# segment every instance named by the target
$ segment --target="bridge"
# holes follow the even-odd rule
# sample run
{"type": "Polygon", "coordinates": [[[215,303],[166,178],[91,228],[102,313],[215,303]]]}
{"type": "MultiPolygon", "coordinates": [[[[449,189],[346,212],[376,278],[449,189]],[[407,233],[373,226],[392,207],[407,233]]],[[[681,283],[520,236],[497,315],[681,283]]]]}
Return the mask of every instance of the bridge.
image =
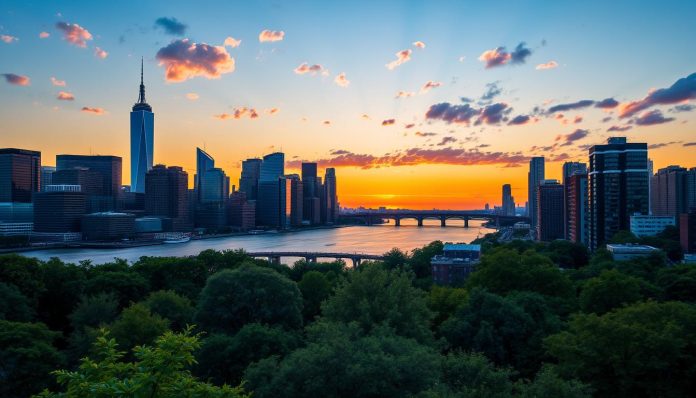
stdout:
{"type": "Polygon", "coordinates": [[[430,219],[440,220],[441,226],[446,228],[447,224],[447,220],[454,219],[464,220],[464,228],[469,228],[469,220],[484,220],[494,222],[497,227],[503,224],[513,224],[520,221],[528,223],[531,220],[527,217],[500,215],[482,211],[460,210],[384,210],[380,211],[372,210],[368,210],[351,213],[343,213],[339,216],[343,219],[350,219],[363,221],[367,226],[377,224],[383,220],[393,220],[396,227],[400,226],[403,219],[413,219],[417,221],[418,226],[423,226],[423,220],[430,219]]]}
{"type": "Polygon", "coordinates": [[[348,259],[352,261],[353,267],[359,266],[362,260],[383,260],[385,256],[379,255],[375,255],[360,253],[323,252],[306,252],[300,251],[296,252],[290,251],[262,251],[258,252],[250,252],[246,253],[248,256],[256,258],[267,258],[269,262],[280,264],[282,257],[295,257],[304,258],[307,262],[316,263],[318,258],[344,259],[348,259]]]}

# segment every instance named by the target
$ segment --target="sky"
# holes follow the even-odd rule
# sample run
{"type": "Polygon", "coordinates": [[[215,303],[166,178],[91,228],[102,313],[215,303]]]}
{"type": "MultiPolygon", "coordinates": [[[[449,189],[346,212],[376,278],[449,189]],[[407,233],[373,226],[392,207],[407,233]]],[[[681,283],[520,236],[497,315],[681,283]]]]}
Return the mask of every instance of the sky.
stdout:
{"type": "Polygon", "coordinates": [[[239,179],[241,160],[281,150],[286,154],[286,172],[298,172],[300,161],[318,161],[320,169],[336,167],[341,206],[461,209],[500,205],[502,184],[511,183],[517,204],[526,202],[528,161],[531,156],[546,156],[546,178],[560,178],[563,161],[588,161],[588,148],[614,135],[649,144],[655,170],[673,164],[696,167],[696,53],[694,49],[696,1],[586,1],[461,1],[247,2],[122,1],[114,2],[53,1],[5,1],[0,4],[0,147],[16,147],[41,151],[43,165],[55,165],[55,154],[98,154],[123,156],[123,184],[129,184],[129,112],[138,95],[141,56],[144,61],[146,96],[155,114],[155,163],[183,166],[193,180],[196,146],[204,148],[235,182],[239,179]]]}

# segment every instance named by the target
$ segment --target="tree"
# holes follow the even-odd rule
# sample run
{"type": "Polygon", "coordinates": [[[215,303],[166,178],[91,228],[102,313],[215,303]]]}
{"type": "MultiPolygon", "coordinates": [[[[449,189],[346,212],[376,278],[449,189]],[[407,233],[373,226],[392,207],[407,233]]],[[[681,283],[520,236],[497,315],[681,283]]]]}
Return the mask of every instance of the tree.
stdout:
{"type": "Polygon", "coordinates": [[[593,312],[600,315],[620,306],[638,301],[642,299],[641,291],[641,281],[637,278],[626,275],[616,270],[603,271],[598,277],[591,278],[584,283],[579,298],[579,304],[581,309],[585,312],[593,312]]]}
{"type": "Polygon", "coordinates": [[[182,296],[195,300],[204,286],[209,275],[212,274],[204,262],[195,257],[183,257],[179,258],[169,257],[142,257],[132,265],[131,271],[141,276],[148,281],[149,287],[152,291],[165,290],[171,290],[182,296]]]}
{"type": "Polygon", "coordinates": [[[97,332],[98,328],[105,326],[115,320],[118,315],[118,302],[113,294],[102,293],[94,296],[89,296],[83,297],[73,313],[69,316],[73,330],[69,337],[69,347],[67,351],[68,359],[68,364],[74,364],[88,352],[97,336],[97,332]]]}
{"type": "Polygon", "coordinates": [[[150,344],[159,336],[168,330],[169,321],[153,313],[143,304],[134,304],[123,310],[119,318],[110,325],[111,334],[114,338],[120,347],[129,350],[137,345],[150,344]]]}
{"type": "Polygon", "coordinates": [[[299,333],[286,331],[278,327],[273,327],[257,324],[248,324],[233,336],[225,334],[213,334],[202,340],[202,345],[195,355],[198,362],[195,368],[195,373],[204,379],[212,381],[217,384],[225,383],[235,385],[239,383],[247,366],[254,362],[273,355],[282,358],[301,344],[301,337],[299,333]]]}
{"type": "Polygon", "coordinates": [[[0,282],[16,286],[19,290],[29,301],[29,305],[35,309],[39,297],[45,288],[43,283],[39,261],[33,258],[24,257],[17,254],[0,255],[0,282]]]}
{"type": "Polygon", "coordinates": [[[620,230],[613,235],[609,241],[609,243],[618,244],[622,244],[639,243],[639,238],[634,235],[634,234],[627,230],[620,230]]]}
{"type": "Polygon", "coordinates": [[[515,375],[513,371],[507,368],[496,368],[490,360],[480,353],[454,352],[442,357],[441,362],[442,375],[441,377],[442,387],[437,396],[485,397],[496,398],[507,398],[512,396],[513,386],[511,379],[515,375]]]}
{"type": "Polygon", "coordinates": [[[37,313],[38,319],[45,323],[48,327],[54,330],[69,331],[70,321],[69,317],[79,302],[80,298],[84,291],[86,279],[86,272],[84,268],[80,266],[72,264],[66,264],[57,258],[53,258],[41,265],[42,277],[43,284],[45,288],[41,293],[38,299],[37,313]]]}
{"type": "Polygon", "coordinates": [[[190,300],[177,294],[173,291],[158,291],[152,293],[141,303],[150,310],[150,312],[168,320],[173,331],[183,331],[188,324],[192,323],[194,310],[190,300]]]}
{"type": "Polygon", "coordinates": [[[100,266],[93,269],[90,273],[90,277],[86,283],[85,290],[87,294],[92,295],[104,293],[111,293],[115,295],[119,303],[119,307],[123,308],[127,306],[132,302],[138,302],[144,297],[149,289],[147,280],[138,274],[131,271],[112,271],[102,267],[106,266],[100,266]]]}
{"type": "Polygon", "coordinates": [[[397,248],[393,248],[384,254],[384,258],[382,261],[387,270],[403,270],[407,263],[408,257],[406,253],[397,248]]]}
{"type": "Polygon", "coordinates": [[[199,381],[187,370],[195,361],[193,353],[200,345],[198,336],[191,335],[189,328],[184,333],[178,334],[167,332],[157,339],[153,347],[143,346],[136,347],[133,351],[134,362],[122,362],[123,353],[118,351],[116,339],[110,339],[105,331],[98,337],[94,347],[95,354],[94,359],[84,358],[76,371],[59,370],[55,372],[58,383],[65,388],[66,392],[55,392],[45,391],[38,397],[51,398],[74,397],[106,397],[121,396],[171,398],[180,397],[216,397],[236,398],[247,397],[241,387],[232,388],[226,385],[219,387],[199,381]]]}
{"type": "Polygon", "coordinates": [[[51,384],[50,371],[62,365],[63,358],[53,345],[53,341],[58,337],[59,333],[51,331],[42,323],[23,323],[0,320],[0,396],[9,398],[16,397],[26,397],[38,392],[47,387],[51,384]]]}
{"type": "Polygon", "coordinates": [[[682,265],[659,270],[656,280],[656,284],[662,289],[662,298],[666,300],[684,301],[693,303],[696,302],[696,268],[691,265],[682,265]]]}
{"type": "Polygon", "coordinates": [[[466,290],[462,288],[457,288],[442,286],[433,286],[429,293],[427,301],[428,308],[436,314],[433,320],[433,329],[438,329],[441,324],[452,315],[459,306],[466,303],[468,295],[466,290]]]}
{"type": "Polygon", "coordinates": [[[568,380],[561,378],[551,366],[544,366],[537,374],[532,382],[519,381],[516,386],[519,396],[527,398],[547,397],[562,398],[588,398],[592,397],[591,388],[586,384],[574,379],[568,380]]]}
{"type": "Polygon", "coordinates": [[[327,321],[347,323],[354,322],[367,333],[376,328],[385,326],[394,330],[397,335],[413,338],[422,343],[431,342],[432,334],[429,328],[429,324],[432,314],[427,307],[424,292],[413,287],[407,275],[398,271],[389,271],[373,266],[351,273],[347,279],[338,287],[334,295],[322,304],[322,314],[327,321]]]}
{"type": "Polygon", "coordinates": [[[427,279],[432,280],[431,263],[432,256],[443,254],[444,244],[440,241],[434,241],[429,244],[421,248],[413,249],[408,263],[411,269],[415,274],[417,279],[427,279]]]}
{"type": "Polygon", "coordinates": [[[201,293],[195,318],[203,329],[211,332],[234,333],[246,324],[251,323],[262,323],[281,326],[288,328],[299,328],[302,324],[302,297],[295,283],[272,270],[246,264],[235,270],[224,270],[210,277],[201,293]]]}
{"type": "Polygon", "coordinates": [[[316,316],[320,314],[322,302],[328,298],[332,290],[331,285],[323,273],[316,271],[310,271],[305,273],[298,284],[299,289],[302,294],[303,300],[303,311],[305,322],[311,322],[316,316]]]}
{"type": "Polygon", "coordinates": [[[438,354],[432,348],[418,344],[415,340],[395,335],[388,330],[382,329],[367,335],[355,325],[320,322],[310,327],[310,341],[307,346],[294,351],[284,359],[280,360],[276,357],[266,358],[250,366],[245,373],[246,386],[253,391],[254,397],[334,397],[338,398],[387,397],[402,397],[416,394],[429,388],[436,382],[438,375],[438,354]]]}
{"type": "Polygon", "coordinates": [[[561,376],[576,377],[589,384],[595,389],[598,396],[654,396],[673,397],[690,395],[696,388],[696,308],[685,303],[673,302],[660,303],[648,301],[617,309],[603,315],[589,314],[577,314],[571,317],[567,330],[546,338],[547,351],[558,360],[558,371],[561,376]]]}
{"type": "Polygon", "coordinates": [[[562,268],[568,268],[577,269],[588,264],[589,260],[589,253],[587,247],[583,244],[562,240],[554,240],[554,241],[544,244],[539,252],[547,256],[558,266],[562,268]]]}
{"type": "Polygon", "coordinates": [[[16,321],[21,322],[27,322],[32,320],[34,316],[34,311],[28,304],[28,300],[19,290],[16,286],[3,283],[0,283],[0,320],[16,321]]]}

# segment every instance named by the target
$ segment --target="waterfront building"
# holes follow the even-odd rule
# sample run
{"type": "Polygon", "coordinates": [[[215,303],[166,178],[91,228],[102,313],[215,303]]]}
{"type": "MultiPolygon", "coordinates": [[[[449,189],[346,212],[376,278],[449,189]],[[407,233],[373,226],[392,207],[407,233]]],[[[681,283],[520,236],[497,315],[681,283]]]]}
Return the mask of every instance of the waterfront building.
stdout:
{"type": "Polygon", "coordinates": [[[651,178],[651,196],[652,214],[659,216],[670,216],[676,218],[681,214],[688,212],[688,174],[687,169],[679,166],[672,165],[665,168],[659,169],[657,173],[651,178]]]}
{"type": "Polygon", "coordinates": [[[177,232],[186,232],[191,230],[191,226],[189,216],[188,179],[188,175],[181,167],[175,166],[156,165],[151,170],[147,172],[145,180],[145,214],[149,216],[154,216],[171,219],[171,230],[177,232]]]}
{"type": "Polygon", "coordinates": [[[506,216],[515,216],[515,205],[514,198],[511,192],[511,184],[504,184],[502,187],[502,214],[506,216]]]}
{"type": "Polygon", "coordinates": [[[338,222],[339,206],[337,192],[337,186],[335,170],[334,168],[327,168],[325,172],[323,191],[324,204],[322,208],[325,215],[323,222],[327,224],[334,224],[338,222]]]}
{"type": "Polygon", "coordinates": [[[81,228],[83,239],[93,241],[111,241],[131,238],[135,233],[135,215],[126,213],[112,212],[100,212],[84,215],[81,220],[81,228]]]}
{"type": "Polygon", "coordinates": [[[284,154],[279,152],[265,155],[261,164],[256,205],[256,210],[257,214],[256,218],[257,224],[274,228],[284,228],[289,221],[285,219],[286,209],[285,207],[290,205],[286,200],[286,195],[290,195],[290,190],[285,190],[284,167],[284,154]]]}
{"type": "Polygon", "coordinates": [[[537,240],[544,241],[550,241],[564,238],[564,223],[563,219],[564,199],[564,187],[556,180],[542,180],[540,184],[537,188],[537,220],[536,224],[537,240]]]}
{"type": "Polygon", "coordinates": [[[676,223],[675,217],[671,216],[645,215],[634,215],[630,217],[630,232],[638,237],[655,236],[664,231],[667,226],[674,226],[676,223]]]}
{"type": "Polygon", "coordinates": [[[303,217],[304,203],[303,196],[304,192],[303,187],[303,183],[299,175],[295,174],[286,175],[286,179],[290,179],[291,195],[290,194],[291,200],[290,206],[291,210],[291,219],[290,223],[292,227],[298,227],[302,225],[304,219],[303,217]]]}
{"type": "Polygon", "coordinates": [[[580,162],[565,162],[563,165],[562,182],[564,189],[564,238],[570,240],[570,233],[571,235],[570,226],[571,222],[570,217],[570,189],[574,188],[570,185],[570,180],[572,176],[578,174],[587,175],[587,164],[580,162]]]}
{"type": "Polygon", "coordinates": [[[68,232],[80,232],[80,225],[81,217],[87,212],[87,206],[86,195],[80,191],[80,186],[74,185],[46,185],[47,191],[35,194],[34,202],[33,215],[34,231],[40,233],[56,233],[60,234],[68,232]]]}
{"type": "Polygon", "coordinates": [[[301,168],[302,172],[303,194],[303,218],[310,224],[317,224],[321,222],[320,207],[321,201],[318,194],[318,188],[317,184],[319,181],[317,177],[317,163],[302,163],[301,168]]]}
{"type": "Polygon", "coordinates": [[[131,192],[145,193],[146,188],[145,179],[148,171],[153,167],[154,151],[154,114],[150,105],[146,102],[145,93],[145,88],[143,78],[143,64],[141,58],[141,79],[138,100],[133,106],[130,115],[130,149],[131,171],[131,192]]]}
{"type": "Polygon", "coordinates": [[[40,188],[41,160],[41,152],[14,148],[2,148],[0,151],[0,202],[19,202],[28,203],[32,202],[32,197],[34,193],[39,192],[40,188]]]}
{"type": "Polygon", "coordinates": [[[588,192],[589,202],[588,221],[589,245],[591,249],[595,250],[603,245],[616,233],[621,230],[629,230],[630,216],[636,214],[648,214],[648,184],[647,143],[628,143],[625,137],[610,137],[606,145],[593,145],[589,150],[590,164],[589,169],[588,192]]]}
{"type": "MultiPolygon", "coordinates": [[[[91,155],[75,155],[61,154],[56,156],[56,174],[66,170],[85,169],[94,172],[99,173],[101,177],[101,191],[97,193],[89,191],[88,195],[100,196],[105,208],[99,210],[112,210],[116,209],[120,202],[120,196],[122,181],[122,161],[121,157],[115,156],[91,155]]],[[[70,185],[78,185],[75,183],[70,183],[70,185]]]]}
{"type": "Polygon", "coordinates": [[[477,244],[463,244],[445,243],[443,247],[443,254],[434,256],[431,260],[432,274],[433,282],[438,285],[458,285],[464,282],[475,269],[480,260],[481,252],[481,246],[477,244]]]}
{"type": "Polygon", "coordinates": [[[536,226],[538,216],[537,215],[538,210],[537,195],[537,188],[541,182],[541,181],[545,179],[545,157],[532,157],[529,164],[528,181],[528,214],[527,214],[531,221],[532,227],[535,228],[536,226]]]}
{"type": "Polygon", "coordinates": [[[40,191],[44,191],[46,185],[51,185],[53,184],[52,179],[53,174],[56,170],[56,166],[41,166],[40,183],[40,191]]]}
{"type": "Polygon", "coordinates": [[[644,257],[660,251],[660,250],[652,246],[635,244],[607,244],[606,247],[611,254],[614,261],[624,261],[633,259],[639,257],[644,257]]]}
{"type": "Polygon", "coordinates": [[[588,178],[587,174],[572,174],[569,178],[564,186],[566,213],[567,231],[568,235],[567,239],[573,242],[587,245],[588,238],[587,223],[588,199],[588,178]]]}
{"type": "Polygon", "coordinates": [[[239,191],[245,193],[248,201],[257,200],[258,184],[260,177],[260,171],[262,160],[257,158],[251,158],[243,161],[242,166],[241,175],[239,181],[239,191]]]}
{"type": "Polygon", "coordinates": [[[256,201],[247,200],[246,193],[238,191],[231,194],[228,204],[228,224],[233,227],[238,228],[244,231],[254,229],[256,224],[255,217],[255,213],[256,201]]]}

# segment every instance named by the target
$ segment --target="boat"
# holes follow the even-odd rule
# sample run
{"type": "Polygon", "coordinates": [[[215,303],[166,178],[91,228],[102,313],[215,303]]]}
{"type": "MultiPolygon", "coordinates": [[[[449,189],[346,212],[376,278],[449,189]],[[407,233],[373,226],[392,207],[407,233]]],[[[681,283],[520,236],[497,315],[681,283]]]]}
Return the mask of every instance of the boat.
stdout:
{"type": "Polygon", "coordinates": [[[165,244],[176,244],[189,242],[191,239],[190,237],[186,236],[183,237],[175,239],[167,239],[162,242],[165,244]]]}

